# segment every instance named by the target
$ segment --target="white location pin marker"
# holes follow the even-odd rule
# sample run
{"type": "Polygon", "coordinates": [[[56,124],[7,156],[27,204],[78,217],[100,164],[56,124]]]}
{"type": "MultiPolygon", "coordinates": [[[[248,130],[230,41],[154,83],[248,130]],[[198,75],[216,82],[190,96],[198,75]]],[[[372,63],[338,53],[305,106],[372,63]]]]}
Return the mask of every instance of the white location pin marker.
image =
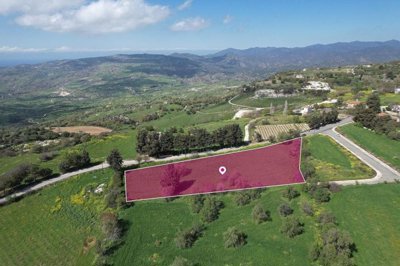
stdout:
{"type": "Polygon", "coordinates": [[[222,166],[220,168],[219,166],[219,171],[221,175],[224,175],[225,174],[227,170],[226,167],[222,166]]]}

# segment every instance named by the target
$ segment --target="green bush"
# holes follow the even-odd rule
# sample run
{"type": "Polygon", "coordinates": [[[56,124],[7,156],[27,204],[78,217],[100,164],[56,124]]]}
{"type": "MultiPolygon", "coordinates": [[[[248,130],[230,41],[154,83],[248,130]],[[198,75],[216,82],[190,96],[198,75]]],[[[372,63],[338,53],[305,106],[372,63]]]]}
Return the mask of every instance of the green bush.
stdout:
{"type": "Polygon", "coordinates": [[[299,196],[301,194],[293,187],[289,187],[282,192],[282,196],[288,199],[289,201],[299,196]]]}
{"type": "Polygon", "coordinates": [[[314,261],[318,261],[320,265],[332,266],[336,265],[347,266],[351,266],[355,264],[352,258],[355,249],[355,245],[348,232],[346,231],[342,231],[334,227],[322,233],[322,244],[315,243],[310,251],[310,258],[314,261]]]}
{"type": "Polygon", "coordinates": [[[247,242],[246,240],[247,236],[246,234],[240,231],[234,227],[230,227],[223,235],[224,241],[224,246],[227,248],[237,248],[242,246],[246,244],[247,242]]]}
{"type": "Polygon", "coordinates": [[[80,169],[90,165],[91,160],[89,154],[86,150],[81,151],[83,152],[71,152],[67,154],[66,155],[64,160],[59,164],[59,168],[62,173],[65,173],[76,169],[80,169]]]}
{"type": "Polygon", "coordinates": [[[263,207],[259,204],[258,204],[253,208],[252,213],[253,220],[254,220],[256,224],[259,224],[266,221],[271,220],[270,213],[269,211],[265,211],[263,207]]]}
{"type": "Polygon", "coordinates": [[[306,215],[309,216],[313,216],[314,214],[314,210],[311,204],[307,202],[303,202],[301,205],[301,208],[306,215]]]}
{"type": "Polygon", "coordinates": [[[169,265],[172,266],[193,266],[194,264],[190,262],[190,261],[185,258],[178,256],[176,257],[175,257],[174,261],[169,265]]]}
{"type": "Polygon", "coordinates": [[[290,215],[293,214],[293,209],[289,206],[290,205],[286,203],[283,203],[278,207],[278,211],[281,216],[285,217],[290,215]]]}
{"type": "Polygon", "coordinates": [[[196,224],[192,226],[192,227],[182,231],[179,231],[176,236],[174,240],[177,247],[183,249],[192,247],[195,242],[198,238],[202,236],[203,232],[205,229],[204,225],[200,224],[196,224]]]}
{"type": "Polygon", "coordinates": [[[281,229],[281,232],[290,238],[292,238],[303,233],[304,231],[304,224],[301,223],[298,218],[293,216],[289,216],[284,219],[281,229]]]}
{"type": "Polygon", "coordinates": [[[250,203],[253,200],[260,198],[262,190],[258,189],[253,189],[249,190],[246,190],[238,192],[235,192],[234,196],[234,200],[237,205],[240,206],[246,205],[250,203]]]}
{"type": "Polygon", "coordinates": [[[211,196],[210,196],[205,199],[203,208],[201,209],[200,214],[201,218],[203,222],[207,222],[209,223],[217,219],[219,215],[219,211],[223,208],[223,204],[221,201],[217,201],[216,199],[211,196]]]}
{"type": "Polygon", "coordinates": [[[320,187],[318,187],[312,195],[312,196],[316,201],[321,203],[322,202],[329,202],[330,200],[330,192],[328,188],[320,187]]]}
{"type": "Polygon", "coordinates": [[[204,205],[205,198],[204,195],[200,194],[201,195],[195,195],[189,198],[191,210],[195,213],[199,213],[203,207],[204,205]]]}

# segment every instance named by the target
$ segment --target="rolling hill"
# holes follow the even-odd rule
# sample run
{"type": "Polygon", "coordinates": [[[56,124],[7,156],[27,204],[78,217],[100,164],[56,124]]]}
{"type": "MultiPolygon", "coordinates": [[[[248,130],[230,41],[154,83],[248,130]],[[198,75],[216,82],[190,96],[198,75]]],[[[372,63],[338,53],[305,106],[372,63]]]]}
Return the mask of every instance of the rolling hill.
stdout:
{"type": "MultiPolygon", "coordinates": [[[[339,43],[324,45],[319,44],[298,48],[253,48],[242,50],[230,48],[211,55],[203,56],[176,53],[169,55],[148,54],[120,55],[70,60],[60,60],[34,65],[23,65],[0,68],[0,97],[3,98],[28,94],[39,91],[43,92],[50,91],[63,87],[86,89],[85,93],[89,94],[94,92],[108,96],[128,89],[138,91],[142,86],[155,87],[162,85],[155,77],[166,77],[187,82],[211,82],[229,79],[243,80],[263,77],[277,71],[310,67],[325,67],[386,62],[400,59],[400,41],[393,40],[385,42],[361,42],[339,43]]],[[[85,96],[82,92],[80,96],[85,96]]]]}

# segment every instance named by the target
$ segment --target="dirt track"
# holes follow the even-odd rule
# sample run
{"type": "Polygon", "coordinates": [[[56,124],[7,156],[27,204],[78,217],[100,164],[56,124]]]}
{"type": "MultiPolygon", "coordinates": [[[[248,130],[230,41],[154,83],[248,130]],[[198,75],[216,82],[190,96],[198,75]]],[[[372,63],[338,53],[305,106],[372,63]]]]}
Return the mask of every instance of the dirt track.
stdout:
{"type": "Polygon", "coordinates": [[[99,135],[102,133],[107,133],[112,132],[112,130],[107,128],[94,126],[73,126],[69,127],[58,127],[52,128],[52,131],[56,133],[68,132],[71,133],[86,133],[92,135],[99,135]]]}

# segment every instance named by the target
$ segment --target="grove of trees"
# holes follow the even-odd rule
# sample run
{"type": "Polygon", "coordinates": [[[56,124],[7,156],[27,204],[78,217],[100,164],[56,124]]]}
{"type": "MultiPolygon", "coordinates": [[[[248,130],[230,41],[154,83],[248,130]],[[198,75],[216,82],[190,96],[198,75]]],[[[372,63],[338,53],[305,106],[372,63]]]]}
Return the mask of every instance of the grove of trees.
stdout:
{"type": "Polygon", "coordinates": [[[315,112],[305,117],[308,124],[311,129],[315,129],[328,124],[336,123],[338,120],[338,111],[334,109],[334,110],[327,112],[315,112]]]}
{"type": "Polygon", "coordinates": [[[355,110],[354,121],[364,127],[371,129],[380,134],[383,134],[394,140],[400,140],[400,123],[393,120],[387,115],[379,116],[378,113],[380,113],[380,100],[378,94],[374,93],[368,97],[366,105],[358,105],[355,110]]]}
{"type": "Polygon", "coordinates": [[[60,171],[63,173],[69,172],[74,170],[79,169],[86,167],[90,165],[91,161],[89,154],[86,150],[84,150],[80,152],[77,151],[66,153],[64,160],[60,162],[59,167],[60,171]]]}
{"type": "Polygon", "coordinates": [[[11,170],[0,176],[0,189],[2,196],[5,196],[12,193],[17,187],[24,186],[31,184],[44,179],[50,178],[53,174],[52,170],[48,168],[41,168],[37,165],[28,163],[24,163],[19,165],[11,170]]]}
{"type": "Polygon", "coordinates": [[[196,151],[219,148],[237,146],[241,144],[243,139],[243,134],[240,126],[236,124],[227,125],[216,130],[210,133],[206,129],[198,128],[194,128],[185,133],[183,132],[177,132],[176,128],[171,128],[163,132],[158,132],[151,128],[144,128],[140,130],[137,135],[137,152],[141,154],[146,154],[150,156],[159,156],[169,154],[173,154],[186,153],[192,151],[196,151]]]}

